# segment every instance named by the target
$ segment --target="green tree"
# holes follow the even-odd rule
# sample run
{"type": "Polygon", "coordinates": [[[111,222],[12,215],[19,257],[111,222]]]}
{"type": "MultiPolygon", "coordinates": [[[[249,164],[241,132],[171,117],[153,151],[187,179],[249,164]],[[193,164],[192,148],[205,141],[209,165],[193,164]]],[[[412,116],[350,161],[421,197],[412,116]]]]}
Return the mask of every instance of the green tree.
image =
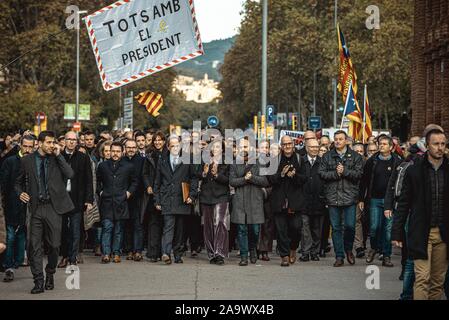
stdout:
{"type": "MultiPolygon", "coordinates": [[[[303,121],[311,114],[313,101],[313,80],[316,75],[316,98],[317,114],[323,117],[325,126],[331,126],[333,100],[332,79],[337,76],[338,41],[334,25],[334,1],[277,0],[269,1],[268,38],[268,102],[277,106],[279,112],[296,111],[300,108],[303,121]]],[[[413,8],[413,1],[409,0],[358,0],[339,1],[339,23],[345,35],[358,76],[359,94],[360,103],[363,96],[363,85],[367,83],[374,118],[373,123],[374,127],[398,127],[400,115],[410,107],[410,51],[412,38],[413,8]],[[365,10],[372,3],[380,8],[380,30],[367,30],[365,23],[368,16],[365,10]]],[[[245,4],[243,20],[235,45],[226,56],[222,69],[223,79],[221,86],[228,124],[244,127],[252,122],[252,116],[260,110],[261,82],[261,7],[259,3],[249,1],[245,4]]],[[[338,105],[344,105],[340,94],[338,94],[338,105]]]]}

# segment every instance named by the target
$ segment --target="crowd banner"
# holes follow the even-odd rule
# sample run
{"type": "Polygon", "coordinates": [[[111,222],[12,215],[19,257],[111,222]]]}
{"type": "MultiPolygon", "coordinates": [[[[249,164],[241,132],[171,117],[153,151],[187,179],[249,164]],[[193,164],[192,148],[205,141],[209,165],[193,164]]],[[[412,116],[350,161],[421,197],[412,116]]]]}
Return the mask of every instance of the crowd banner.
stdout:
{"type": "Polygon", "coordinates": [[[203,47],[196,18],[193,0],[120,0],[84,18],[94,53],[104,89],[108,91],[125,85],[204,54],[203,47]]]}

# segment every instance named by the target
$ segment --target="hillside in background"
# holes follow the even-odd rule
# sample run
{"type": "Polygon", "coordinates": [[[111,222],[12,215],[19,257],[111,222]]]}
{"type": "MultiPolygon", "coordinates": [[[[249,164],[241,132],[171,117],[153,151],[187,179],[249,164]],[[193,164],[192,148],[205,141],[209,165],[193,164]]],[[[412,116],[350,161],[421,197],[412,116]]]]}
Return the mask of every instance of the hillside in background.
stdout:
{"type": "Polygon", "coordinates": [[[222,77],[218,70],[223,63],[225,54],[231,49],[235,42],[236,37],[232,37],[224,40],[215,40],[208,43],[204,43],[205,55],[183,63],[174,68],[179,73],[177,74],[193,77],[197,80],[203,79],[206,72],[209,76],[209,79],[212,79],[216,81],[221,81],[222,77]]]}

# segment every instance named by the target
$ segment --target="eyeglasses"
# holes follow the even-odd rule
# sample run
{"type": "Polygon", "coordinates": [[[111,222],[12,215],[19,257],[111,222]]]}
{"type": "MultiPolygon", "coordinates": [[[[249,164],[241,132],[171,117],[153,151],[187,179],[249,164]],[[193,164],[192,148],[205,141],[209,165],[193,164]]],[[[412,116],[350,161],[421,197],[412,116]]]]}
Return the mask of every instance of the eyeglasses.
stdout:
{"type": "Polygon", "coordinates": [[[65,140],[68,142],[75,142],[78,140],[76,139],[72,139],[66,138],[65,140]]]}
{"type": "Polygon", "coordinates": [[[285,146],[291,146],[294,144],[290,142],[291,143],[283,143],[280,145],[285,146]]]}

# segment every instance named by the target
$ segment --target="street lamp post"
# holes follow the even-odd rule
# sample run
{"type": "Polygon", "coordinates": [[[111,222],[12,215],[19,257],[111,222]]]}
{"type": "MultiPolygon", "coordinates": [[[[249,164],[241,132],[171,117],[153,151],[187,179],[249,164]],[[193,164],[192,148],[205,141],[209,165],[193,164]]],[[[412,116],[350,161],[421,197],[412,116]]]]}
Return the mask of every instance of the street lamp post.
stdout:
{"type": "Polygon", "coordinates": [[[87,11],[77,11],[77,57],[76,84],[76,99],[75,118],[75,122],[78,123],[79,119],[79,75],[80,55],[79,53],[80,49],[80,26],[81,28],[80,19],[80,15],[83,14],[87,13],[87,11]]]}
{"type": "Polygon", "coordinates": [[[262,99],[261,114],[266,116],[267,96],[267,53],[268,31],[268,0],[263,0],[263,6],[262,29],[262,99]]]}

